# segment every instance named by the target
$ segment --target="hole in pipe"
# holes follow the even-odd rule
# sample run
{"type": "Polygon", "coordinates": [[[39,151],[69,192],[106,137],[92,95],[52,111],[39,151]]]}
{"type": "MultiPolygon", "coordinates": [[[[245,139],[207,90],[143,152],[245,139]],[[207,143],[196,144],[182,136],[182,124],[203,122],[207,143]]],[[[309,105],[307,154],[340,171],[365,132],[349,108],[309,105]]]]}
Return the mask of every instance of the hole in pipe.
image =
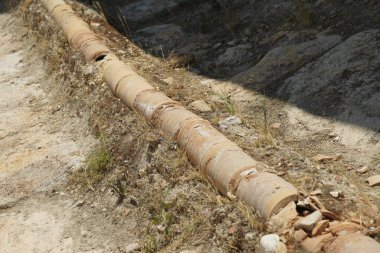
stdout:
{"type": "Polygon", "coordinates": [[[96,63],[97,62],[102,60],[108,55],[106,54],[102,54],[98,56],[95,58],[96,63]]]}

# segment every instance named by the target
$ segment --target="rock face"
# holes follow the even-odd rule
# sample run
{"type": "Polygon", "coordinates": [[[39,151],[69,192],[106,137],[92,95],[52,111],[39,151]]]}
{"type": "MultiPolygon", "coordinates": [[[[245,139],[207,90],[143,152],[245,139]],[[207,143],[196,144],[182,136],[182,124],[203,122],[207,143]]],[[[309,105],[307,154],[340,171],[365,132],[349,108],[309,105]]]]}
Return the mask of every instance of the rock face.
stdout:
{"type": "Polygon", "coordinates": [[[380,123],[380,72],[378,71],[380,66],[380,30],[371,30],[358,33],[332,49],[316,60],[304,66],[291,77],[286,80],[283,86],[278,92],[279,96],[302,108],[322,116],[333,116],[345,122],[358,124],[371,129],[378,130],[380,123]]]}
{"type": "Polygon", "coordinates": [[[320,35],[317,39],[308,41],[303,43],[296,44],[278,47],[268,52],[260,62],[253,67],[235,76],[232,80],[244,83],[256,89],[272,89],[278,87],[271,87],[274,83],[300,68],[308,62],[321,55],[336,45],[341,42],[341,37],[337,35],[330,36],[320,35]]]}
{"type": "Polygon", "coordinates": [[[136,1],[127,5],[122,8],[122,13],[127,19],[135,22],[139,22],[144,21],[149,18],[153,16],[159,15],[165,12],[169,11],[178,6],[181,2],[185,2],[186,0],[142,0],[136,1]]]}
{"type": "Polygon", "coordinates": [[[226,129],[230,127],[231,126],[233,126],[238,125],[242,123],[242,121],[239,117],[235,116],[231,116],[231,117],[226,118],[220,121],[219,123],[219,127],[222,129],[226,129]]]}
{"type": "Polygon", "coordinates": [[[181,27],[173,24],[163,24],[161,25],[157,25],[151,26],[141,29],[136,32],[134,40],[144,48],[149,48],[155,52],[159,52],[163,51],[165,53],[173,49],[184,41],[184,35],[181,27]]]}
{"type": "Polygon", "coordinates": [[[251,44],[244,44],[240,45],[228,48],[226,50],[223,54],[220,55],[216,61],[216,64],[221,65],[240,65],[243,61],[244,63],[244,58],[249,57],[250,57],[251,52],[250,54],[249,49],[252,47],[251,44]]]}

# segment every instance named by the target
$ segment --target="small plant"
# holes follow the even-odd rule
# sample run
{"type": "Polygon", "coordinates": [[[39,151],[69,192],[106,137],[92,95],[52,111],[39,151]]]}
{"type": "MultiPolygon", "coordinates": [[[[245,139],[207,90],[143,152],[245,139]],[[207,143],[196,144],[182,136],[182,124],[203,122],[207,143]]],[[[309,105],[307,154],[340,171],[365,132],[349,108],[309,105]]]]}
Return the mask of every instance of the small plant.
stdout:
{"type": "Polygon", "coordinates": [[[111,163],[112,159],[111,155],[108,153],[101,136],[101,142],[99,147],[92,153],[90,155],[86,160],[85,162],[86,166],[86,170],[99,174],[100,174],[104,173],[107,169],[109,164],[111,163]]]}
{"type": "Polygon", "coordinates": [[[86,186],[92,190],[94,190],[94,184],[98,182],[103,178],[104,174],[109,168],[112,163],[112,157],[109,153],[104,142],[103,135],[100,138],[100,145],[89,155],[85,161],[85,166],[81,169],[74,173],[71,178],[74,183],[80,184],[86,186]]]}
{"type": "Polygon", "coordinates": [[[117,194],[118,198],[116,205],[120,205],[123,201],[125,198],[125,188],[123,184],[123,178],[119,177],[117,177],[117,179],[115,183],[111,185],[111,186],[116,194],[117,194]]]}
{"type": "Polygon", "coordinates": [[[268,113],[267,107],[265,101],[264,101],[262,106],[263,118],[263,119],[260,125],[260,132],[261,132],[260,136],[257,140],[256,142],[256,146],[274,145],[275,143],[274,139],[273,137],[269,126],[268,113]]]}
{"type": "Polygon", "coordinates": [[[226,111],[231,115],[235,115],[237,111],[236,106],[232,100],[231,95],[226,93],[221,93],[223,94],[218,94],[218,97],[221,99],[226,111]]]}
{"type": "Polygon", "coordinates": [[[150,253],[154,253],[158,251],[158,245],[157,241],[155,237],[151,235],[149,235],[145,240],[143,244],[143,252],[150,253]]]}

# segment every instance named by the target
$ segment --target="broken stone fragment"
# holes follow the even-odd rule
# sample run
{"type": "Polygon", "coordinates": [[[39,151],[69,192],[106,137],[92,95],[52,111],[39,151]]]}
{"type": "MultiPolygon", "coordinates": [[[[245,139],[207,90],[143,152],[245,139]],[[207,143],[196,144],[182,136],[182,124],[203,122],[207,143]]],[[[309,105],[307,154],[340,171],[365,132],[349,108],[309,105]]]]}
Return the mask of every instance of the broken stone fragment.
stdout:
{"type": "Polygon", "coordinates": [[[316,190],[311,192],[310,195],[314,196],[318,195],[322,195],[322,191],[319,189],[316,190]]]}
{"type": "Polygon", "coordinates": [[[222,129],[226,129],[230,127],[231,126],[233,126],[238,125],[242,123],[242,121],[239,117],[235,116],[231,116],[231,117],[226,118],[223,120],[219,122],[219,127],[222,129]]]}
{"type": "Polygon", "coordinates": [[[304,240],[304,239],[308,237],[308,235],[304,230],[300,229],[298,230],[294,233],[294,237],[295,241],[300,242],[304,240]]]}
{"type": "Polygon", "coordinates": [[[297,221],[295,225],[295,229],[302,229],[306,231],[307,232],[311,233],[314,227],[318,222],[322,220],[322,213],[318,210],[307,216],[302,218],[298,221],[297,221]]]}
{"type": "Polygon", "coordinates": [[[369,187],[370,185],[371,187],[380,185],[380,175],[376,175],[374,176],[369,177],[366,181],[369,183],[369,187]]]}
{"type": "Polygon", "coordinates": [[[363,174],[367,172],[368,170],[368,166],[363,166],[363,167],[357,170],[356,171],[361,174],[363,174]]]}
{"type": "Polygon", "coordinates": [[[3,209],[7,209],[12,207],[16,205],[19,200],[20,202],[20,199],[14,198],[4,197],[0,197],[0,210],[3,209]]]}
{"type": "Polygon", "coordinates": [[[302,246],[307,253],[317,253],[321,252],[322,248],[326,246],[330,241],[333,237],[334,236],[330,233],[329,233],[327,234],[326,234],[311,238],[307,238],[302,242],[302,246]]]}
{"type": "Polygon", "coordinates": [[[263,236],[260,241],[259,253],[287,253],[287,249],[285,245],[285,244],[280,241],[280,237],[276,234],[269,234],[263,236]]]}
{"type": "Polygon", "coordinates": [[[173,77],[169,77],[165,79],[163,79],[164,82],[170,85],[173,84],[174,80],[174,78],[173,77]]]}
{"type": "Polygon", "coordinates": [[[312,237],[314,237],[322,234],[329,226],[329,221],[327,220],[323,220],[319,222],[315,225],[315,226],[312,231],[312,237]]]}
{"type": "Polygon", "coordinates": [[[338,198],[343,196],[343,195],[342,191],[330,191],[330,195],[335,198],[338,198]]]}
{"type": "Polygon", "coordinates": [[[285,230],[289,228],[298,215],[295,202],[291,201],[287,206],[282,209],[281,209],[279,213],[271,217],[269,221],[268,222],[268,231],[272,232],[276,232],[282,234],[285,230]]]}
{"type": "Polygon", "coordinates": [[[338,216],[339,215],[326,209],[322,209],[320,210],[321,212],[323,217],[328,219],[331,220],[340,220],[340,217],[338,216]]]}
{"type": "Polygon", "coordinates": [[[317,209],[326,209],[326,208],[323,204],[319,199],[319,198],[315,196],[311,196],[309,197],[312,202],[319,208],[317,209]]]}
{"type": "Polygon", "coordinates": [[[313,161],[316,162],[324,163],[324,162],[332,160],[336,157],[332,156],[329,156],[320,154],[318,154],[313,157],[312,158],[313,161]]]}

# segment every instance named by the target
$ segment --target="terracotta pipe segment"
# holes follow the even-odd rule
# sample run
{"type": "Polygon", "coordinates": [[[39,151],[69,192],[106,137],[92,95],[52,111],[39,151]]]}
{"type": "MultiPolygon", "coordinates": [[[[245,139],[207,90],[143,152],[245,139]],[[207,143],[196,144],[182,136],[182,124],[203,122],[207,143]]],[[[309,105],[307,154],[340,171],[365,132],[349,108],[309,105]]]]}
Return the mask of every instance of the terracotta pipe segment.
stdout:
{"type": "Polygon", "coordinates": [[[229,140],[223,135],[218,132],[208,121],[202,120],[194,120],[192,121],[185,122],[178,133],[177,140],[178,144],[184,148],[187,152],[189,158],[192,163],[196,166],[200,168],[205,168],[207,162],[201,163],[203,158],[208,150],[218,143],[229,142],[229,140]]]}
{"type": "Polygon", "coordinates": [[[103,60],[101,64],[101,66],[103,70],[103,79],[109,86],[114,94],[116,95],[116,93],[117,87],[123,78],[128,76],[137,75],[131,68],[119,60],[114,54],[110,53],[103,60]]]}
{"type": "Polygon", "coordinates": [[[142,92],[148,90],[155,90],[145,79],[140,76],[135,72],[128,66],[119,60],[114,54],[110,53],[102,60],[101,65],[103,72],[103,79],[109,86],[114,94],[124,102],[130,109],[134,109],[135,101],[136,97],[142,92]]]}
{"type": "Polygon", "coordinates": [[[78,50],[82,52],[88,62],[96,60],[107,55],[110,51],[103,41],[89,28],[88,24],[78,17],[77,17],[72,9],[69,5],[62,5],[62,4],[55,7],[52,12],[53,17],[54,17],[63,30],[65,34],[68,39],[69,43],[73,50],[78,50]]]}
{"type": "Polygon", "coordinates": [[[96,40],[87,40],[80,48],[80,50],[84,56],[87,62],[97,61],[100,60],[106,56],[110,51],[107,46],[102,42],[104,41],[96,40]]]}
{"type": "Polygon", "coordinates": [[[119,83],[117,87],[116,94],[116,96],[120,98],[129,108],[133,110],[134,108],[136,97],[142,92],[148,90],[152,90],[154,89],[145,79],[140,76],[136,75],[130,75],[132,76],[127,76],[122,78],[119,83]]]}
{"type": "Polygon", "coordinates": [[[269,218],[276,213],[282,208],[292,201],[296,201],[298,198],[298,192],[296,188],[292,185],[286,181],[279,177],[271,173],[263,172],[258,173],[253,173],[246,176],[241,180],[237,188],[236,195],[242,200],[252,206],[265,218],[269,218]]]}
{"type": "Polygon", "coordinates": [[[169,98],[167,96],[160,92],[155,90],[149,89],[150,90],[145,90],[141,92],[137,95],[135,100],[134,102],[134,106],[135,110],[144,116],[147,121],[151,122],[153,115],[161,108],[166,105],[173,104],[176,102],[169,98]]]}
{"type": "Polygon", "coordinates": [[[380,253],[380,244],[375,240],[371,238],[360,233],[351,233],[339,236],[329,245],[325,251],[327,253],[380,253]]]}
{"type": "Polygon", "coordinates": [[[60,5],[66,5],[65,1],[61,0],[42,0],[42,1],[44,5],[48,10],[50,14],[51,14],[56,7],[60,5]]]}
{"type": "MultiPolygon", "coordinates": [[[[191,162],[204,171],[218,190],[224,194],[233,193],[244,196],[249,195],[252,189],[244,188],[239,190],[238,185],[244,182],[243,177],[252,173],[259,174],[256,170],[258,163],[240,149],[237,145],[230,141],[210,125],[208,121],[202,119],[179,104],[154,89],[145,79],[138,75],[129,67],[122,62],[114,54],[107,54],[102,61],[103,78],[117,97],[127,104],[129,108],[133,109],[140,113],[150,122],[167,135],[176,140],[187,153],[191,162]]],[[[63,29],[71,45],[75,49],[79,48],[88,41],[96,41],[97,37],[81,19],[77,17],[70,7],[66,5],[59,5],[54,8],[52,14],[63,29]]],[[[289,193],[293,198],[282,199],[283,191],[272,191],[261,198],[264,203],[276,201],[269,211],[263,209],[259,202],[249,202],[254,203],[253,207],[258,207],[259,211],[265,214],[277,211],[289,202],[297,199],[297,190],[292,186],[289,193]]],[[[279,177],[269,174],[282,185],[291,185],[279,177]]],[[[254,185],[265,189],[265,185],[260,185],[260,182],[254,181],[254,185]]]]}
{"type": "MultiPolygon", "coordinates": [[[[240,149],[237,145],[230,141],[214,128],[209,123],[193,113],[186,110],[183,106],[157,91],[145,81],[146,80],[139,76],[129,67],[122,62],[114,54],[109,54],[104,59],[101,64],[103,71],[103,78],[110,87],[114,94],[127,104],[130,108],[135,110],[144,116],[148,122],[150,122],[165,134],[176,140],[181,147],[185,150],[191,162],[205,172],[217,189],[224,194],[233,194],[237,193],[238,186],[247,174],[257,173],[258,163],[240,149]]],[[[272,214],[280,209],[291,201],[297,200],[298,193],[295,187],[285,195],[283,191],[275,191],[274,194],[279,196],[267,195],[266,202],[271,203],[275,200],[278,200],[271,205],[269,212],[263,212],[263,207],[259,210],[265,217],[269,217],[268,213],[272,214]]],[[[283,184],[289,186],[283,179],[273,175],[279,182],[284,181],[283,184]]],[[[250,195],[242,190],[238,192],[243,196],[250,195]]]]}
{"type": "Polygon", "coordinates": [[[202,120],[195,114],[189,111],[177,102],[169,104],[166,104],[160,107],[153,113],[152,120],[153,125],[162,131],[162,133],[176,141],[177,141],[177,136],[180,130],[185,123],[191,121],[197,121],[202,120]]]}

